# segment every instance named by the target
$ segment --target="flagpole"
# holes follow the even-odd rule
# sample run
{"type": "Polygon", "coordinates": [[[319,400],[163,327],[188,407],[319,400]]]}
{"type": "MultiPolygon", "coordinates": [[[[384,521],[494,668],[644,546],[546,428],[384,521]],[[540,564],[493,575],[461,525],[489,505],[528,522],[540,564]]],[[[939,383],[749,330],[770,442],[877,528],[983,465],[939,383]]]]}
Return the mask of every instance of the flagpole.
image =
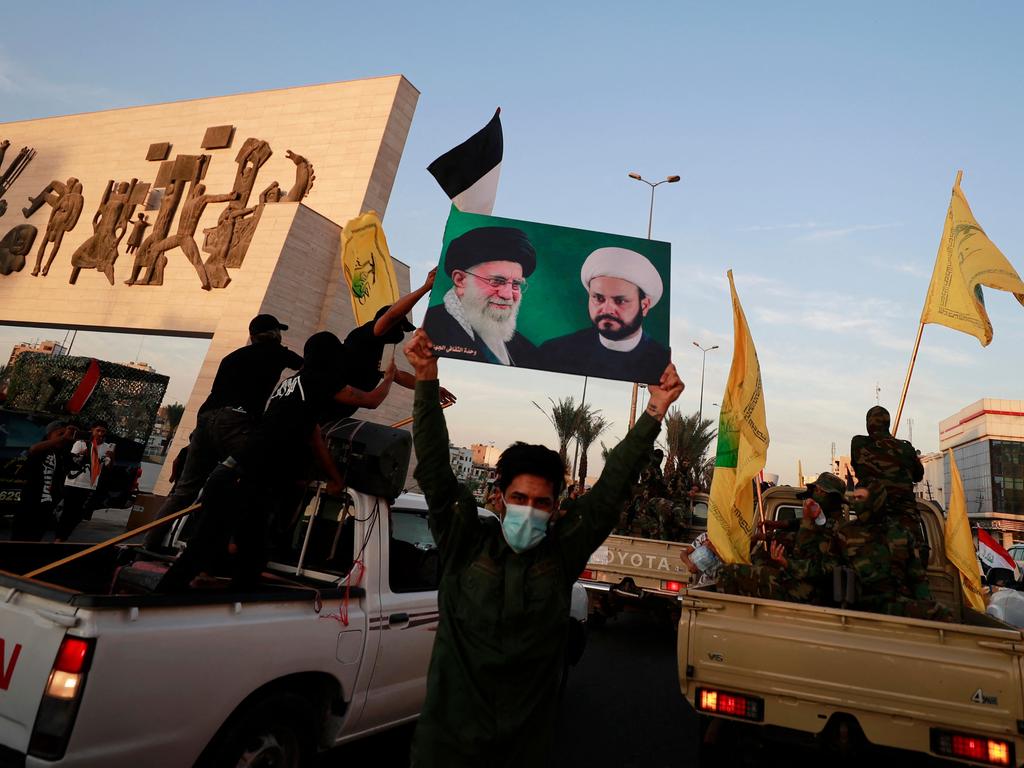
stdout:
{"type": "Polygon", "coordinates": [[[897,433],[910,383],[923,333],[924,323],[920,322],[911,358],[902,391],[895,419],[892,428],[891,432],[894,437],[897,433]]]}
{"type": "Polygon", "coordinates": [[[763,470],[761,470],[755,478],[755,482],[757,491],[758,507],[761,527],[763,529],[765,522],[765,517],[761,485],[763,478],[763,470]]]}
{"type": "MultiPolygon", "coordinates": [[[[926,293],[925,306],[922,311],[922,322],[920,322],[910,362],[901,395],[897,412],[891,431],[892,435],[896,435],[904,408],[910,382],[914,368],[922,336],[924,324],[923,319],[924,315],[924,311],[927,307],[928,301],[928,295],[926,293]]],[[[958,169],[954,184],[954,192],[961,184],[963,173],[962,169],[958,169]]]]}

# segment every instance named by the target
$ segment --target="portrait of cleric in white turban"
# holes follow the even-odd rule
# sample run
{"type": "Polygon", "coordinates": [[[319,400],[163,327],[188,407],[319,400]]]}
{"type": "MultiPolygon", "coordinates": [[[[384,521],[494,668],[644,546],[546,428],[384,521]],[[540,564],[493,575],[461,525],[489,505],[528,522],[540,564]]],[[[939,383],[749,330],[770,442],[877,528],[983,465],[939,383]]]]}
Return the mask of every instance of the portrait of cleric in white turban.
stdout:
{"type": "Polygon", "coordinates": [[[453,208],[446,228],[442,256],[423,326],[438,356],[641,383],[657,382],[668,363],[670,248],[665,242],[460,212],[453,208]]]}

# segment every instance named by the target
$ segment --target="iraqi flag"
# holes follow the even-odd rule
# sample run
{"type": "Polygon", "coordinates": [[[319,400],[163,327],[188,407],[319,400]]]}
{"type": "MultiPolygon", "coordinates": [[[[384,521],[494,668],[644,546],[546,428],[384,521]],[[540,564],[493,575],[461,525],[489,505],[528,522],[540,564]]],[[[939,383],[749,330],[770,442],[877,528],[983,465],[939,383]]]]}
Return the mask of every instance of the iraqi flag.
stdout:
{"type": "Polygon", "coordinates": [[[457,209],[463,212],[491,215],[494,206],[503,152],[503,137],[499,108],[487,125],[464,142],[434,160],[427,169],[435,178],[457,209]]]}
{"type": "Polygon", "coordinates": [[[987,531],[979,527],[977,531],[978,541],[978,558],[987,569],[1000,568],[1013,571],[1015,579],[1020,580],[1020,570],[1015,560],[1002,545],[997,542],[987,531]]]}

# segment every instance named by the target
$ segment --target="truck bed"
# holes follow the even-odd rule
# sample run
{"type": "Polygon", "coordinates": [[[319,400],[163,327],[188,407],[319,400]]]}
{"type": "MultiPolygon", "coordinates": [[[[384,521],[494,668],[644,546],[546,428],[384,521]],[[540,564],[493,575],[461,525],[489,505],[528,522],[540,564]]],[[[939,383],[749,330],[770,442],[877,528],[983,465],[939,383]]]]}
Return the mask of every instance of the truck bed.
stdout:
{"type": "Polygon", "coordinates": [[[1024,740],[1019,731],[1024,715],[1021,668],[1024,640],[1021,632],[971,610],[964,613],[968,623],[952,624],[716,593],[709,590],[694,590],[683,598],[678,643],[680,685],[684,694],[697,709],[696,690],[705,687],[763,698],[763,724],[814,734],[819,733],[836,713],[853,716],[870,743],[929,753],[934,728],[999,737],[1015,744],[1017,756],[1024,754],[1024,740]]]}

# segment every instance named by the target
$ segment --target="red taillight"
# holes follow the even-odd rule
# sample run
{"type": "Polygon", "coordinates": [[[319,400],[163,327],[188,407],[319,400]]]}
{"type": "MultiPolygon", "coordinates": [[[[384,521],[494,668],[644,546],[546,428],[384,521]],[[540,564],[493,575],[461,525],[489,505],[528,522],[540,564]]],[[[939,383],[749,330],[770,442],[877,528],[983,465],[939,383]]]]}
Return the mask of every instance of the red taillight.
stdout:
{"type": "Polygon", "coordinates": [[[1004,740],[969,734],[932,730],[932,751],[944,756],[959,758],[988,765],[1005,766],[1015,765],[1013,744],[1004,740]]]}
{"type": "Polygon", "coordinates": [[[698,688],[696,692],[696,703],[699,711],[749,720],[759,721],[763,720],[763,700],[759,698],[746,696],[742,694],[712,689],[698,688]]]}
{"type": "Polygon", "coordinates": [[[662,584],[664,589],[671,592],[680,592],[682,585],[680,582],[674,581],[663,581],[662,584]]]}
{"type": "Polygon", "coordinates": [[[47,760],[58,760],[64,756],[73,728],[90,664],[95,641],[66,636],[61,643],[48,680],[44,695],[40,703],[28,749],[30,755],[47,760]]]}
{"type": "Polygon", "coordinates": [[[88,654],[89,646],[88,642],[79,638],[65,637],[60,647],[53,669],[57,671],[74,674],[81,673],[88,654]]]}
{"type": "Polygon", "coordinates": [[[585,569],[581,572],[580,577],[581,579],[594,580],[594,575],[593,570],[585,569]]]}

